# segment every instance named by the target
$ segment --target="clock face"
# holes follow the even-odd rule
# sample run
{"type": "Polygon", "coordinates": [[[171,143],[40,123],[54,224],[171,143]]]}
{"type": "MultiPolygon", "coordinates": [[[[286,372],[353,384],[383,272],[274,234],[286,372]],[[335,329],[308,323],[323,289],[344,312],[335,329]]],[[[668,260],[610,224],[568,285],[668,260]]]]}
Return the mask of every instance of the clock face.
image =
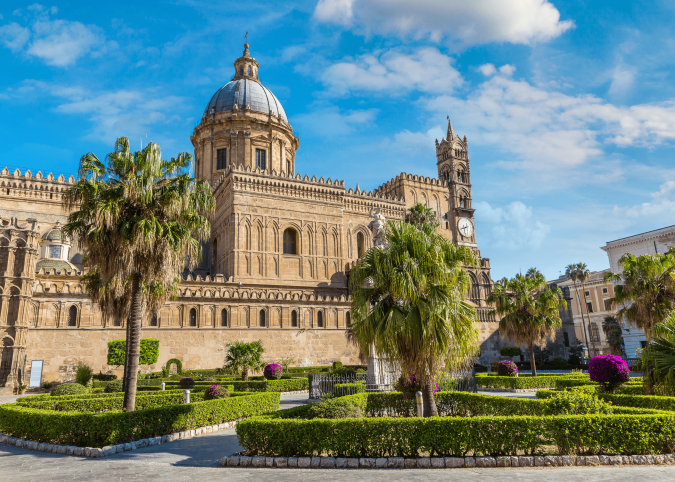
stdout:
{"type": "Polygon", "coordinates": [[[460,218],[457,225],[459,233],[463,236],[469,238],[472,236],[474,228],[472,223],[469,219],[465,218],[460,218]]]}

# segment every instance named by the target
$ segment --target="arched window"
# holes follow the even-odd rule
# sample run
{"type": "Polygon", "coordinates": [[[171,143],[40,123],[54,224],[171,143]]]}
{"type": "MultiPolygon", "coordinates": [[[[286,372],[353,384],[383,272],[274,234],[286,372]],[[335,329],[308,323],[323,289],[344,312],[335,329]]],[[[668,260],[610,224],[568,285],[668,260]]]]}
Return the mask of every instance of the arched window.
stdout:
{"type": "Polygon", "coordinates": [[[291,327],[296,327],[298,326],[297,319],[297,311],[293,310],[291,313],[291,327]]]}
{"type": "Polygon", "coordinates": [[[365,247],[364,244],[365,242],[363,234],[359,232],[358,234],[357,232],[357,254],[359,259],[362,255],[363,255],[365,251],[365,247]]]}
{"type": "Polygon", "coordinates": [[[259,326],[261,327],[265,327],[266,325],[266,315],[265,310],[263,310],[261,309],[259,313],[259,326]]]}
{"type": "Polygon", "coordinates": [[[221,311],[221,326],[223,327],[227,327],[227,320],[228,316],[226,308],[221,311]]]}
{"type": "Polygon", "coordinates": [[[319,327],[323,327],[323,315],[322,311],[318,311],[317,316],[317,326],[319,327]]]}
{"type": "Polygon", "coordinates": [[[351,318],[350,313],[348,310],[346,313],[346,324],[347,326],[351,326],[351,318]]]}
{"type": "Polygon", "coordinates": [[[459,182],[463,182],[463,172],[460,170],[458,170],[457,173],[457,181],[459,182]]]}
{"type": "Polygon", "coordinates": [[[116,315],[113,320],[113,326],[119,327],[120,325],[121,327],[121,322],[119,318],[116,315]]]}
{"type": "Polygon", "coordinates": [[[156,313],[152,315],[152,316],[149,323],[149,326],[154,327],[156,327],[158,324],[157,314],[156,313]]]}
{"type": "Polygon", "coordinates": [[[197,316],[195,307],[190,310],[189,317],[189,326],[192,327],[196,327],[197,325],[196,316],[197,316]]]}
{"type": "Polygon", "coordinates": [[[283,236],[283,254],[297,254],[296,249],[296,231],[290,228],[289,228],[284,231],[283,236]]]}
{"type": "Polygon", "coordinates": [[[68,326],[77,326],[77,308],[74,304],[69,308],[68,319],[68,326]]]}
{"type": "Polygon", "coordinates": [[[251,66],[248,66],[247,72],[250,77],[252,75],[252,71],[251,66]]]}
{"type": "Polygon", "coordinates": [[[245,67],[241,66],[239,71],[240,75],[243,75],[244,73],[244,68],[245,67]]]}

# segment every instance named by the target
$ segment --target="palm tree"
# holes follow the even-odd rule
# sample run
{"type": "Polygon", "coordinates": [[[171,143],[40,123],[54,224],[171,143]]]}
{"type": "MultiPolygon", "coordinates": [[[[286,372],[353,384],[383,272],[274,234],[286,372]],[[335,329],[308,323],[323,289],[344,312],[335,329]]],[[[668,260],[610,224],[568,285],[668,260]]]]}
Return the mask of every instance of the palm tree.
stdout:
{"type": "Polygon", "coordinates": [[[371,248],[351,271],[350,282],[352,297],[352,334],[362,352],[369,355],[372,349],[401,367],[404,376],[413,375],[421,382],[423,395],[425,416],[437,416],[438,412],[433,395],[438,372],[446,366],[452,368],[476,356],[478,341],[476,309],[464,300],[471,285],[469,275],[461,266],[476,266],[477,260],[468,248],[455,245],[436,232],[435,224],[424,223],[418,224],[389,222],[385,231],[387,249],[371,248]]]}
{"type": "Polygon", "coordinates": [[[675,391],[675,311],[671,311],[661,322],[653,327],[651,331],[651,337],[647,346],[643,349],[641,362],[644,373],[643,383],[648,387],[650,392],[662,395],[672,396],[675,391]]]}
{"type": "MultiPolygon", "coordinates": [[[[590,313],[588,310],[588,306],[586,302],[585,287],[585,282],[589,277],[591,273],[586,264],[581,262],[576,265],[577,267],[577,279],[581,284],[582,291],[584,294],[584,302],[585,303],[581,304],[582,324],[585,323],[584,318],[583,307],[586,307],[586,311],[588,318],[588,332],[590,336],[592,351],[594,355],[597,355],[598,353],[595,346],[595,338],[593,334],[591,323],[590,313]]],[[[578,291],[577,296],[579,297],[578,291]]]]}
{"type": "Polygon", "coordinates": [[[406,219],[409,223],[418,225],[423,224],[433,225],[437,227],[439,223],[436,213],[431,209],[425,205],[421,203],[417,203],[408,210],[407,218],[406,219]]]}
{"type": "Polygon", "coordinates": [[[85,251],[91,272],[95,273],[92,286],[98,285],[100,290],[91,292],[94,300],[100,302],[105,311],[122,313],[128,309],[128,342],[124,404],[124,411],[134,411],[140,346],[141,322],[144,313],[156,312],[175,291],[179,280],[179,273],[186,267],[192,269],[201,257],[201,242],[207,239],[210,233],[210,225],[206,216],[214,212],[215,203],[210,186],[205,180],[197,182],[189,175],[191,155],[183,152],[170,160],[162,159],[159,145],[151,143],[136,153],[130,152],[128,139],[122,137],[117,140],[114,151],[108,155],[104,164],[91,152],[80,159],[78,182],[64,194],[65,209],[71,212],[63,232],[77,237],[85,251]],[[110,307],[116,303],[128,303],[128,308],[110,307]]]}
{"type": "Polygon", "coordinates": [[[261,358],[264,352],[261,340],[249,343],[238,341],[227,345],[228,350],[225,361],[225,367],[230,369],[235,372],[241,371],[243,381],[248,381],[248,370],[257,371],[264,367],[265,365],[261,358]]]}
{"type": "Polygon", "coordinates": [[[615,296],[609,301],[624,306],[617,312],[617,318],[625,317],[627,321],[644,330],[648,338],[651,329],[663,321],[675,307],[675,248],[671,248],[667,253],[659,254],[635,256],[627,253],[618,260],[623,272],[619,274],[608,273],[604,276],[606,281],[613,281],[619,283],[615,288],[615,296]]]}
{"type": "Polygon", "coordinates": [[[528,345],[530,356],[532,375],[537,376],[534,352],[534,344],[542,342],[561,326],[559,309],[565,309],[567,305],[560,288],[547,288],[544,276],[536,270],[525,275],[517,274],[515,278],[496,282],[492,293],[486,301],[495,306],[495,312],[502,317],[499,325],[501,334],[515,343],[528,345]]]}
{"type": "Polygon", "coordinates": [[[578,263],[576,264],[571,264],[566,267],[565,275],[569,277],[573,281],[577,299],[579,306],[579,311],[582,317],[582,332],[583,332],[587,348],[589,345],[589,337],[587,332],[581,303],[580,299],[579,292],[577,285],[577,281],[579,281],[579,277],[582,273],[580,267],[585,267],[584,263],[578,263]]]}
{"type": "Polygon", "coordinates": [[[602,329],[606,336],[608,342],[613,353],[617,355],[621,355],[621,348],[623,344],[623,340],[621,328],[615,316],[606,316],[602,324],[602,329]]]}

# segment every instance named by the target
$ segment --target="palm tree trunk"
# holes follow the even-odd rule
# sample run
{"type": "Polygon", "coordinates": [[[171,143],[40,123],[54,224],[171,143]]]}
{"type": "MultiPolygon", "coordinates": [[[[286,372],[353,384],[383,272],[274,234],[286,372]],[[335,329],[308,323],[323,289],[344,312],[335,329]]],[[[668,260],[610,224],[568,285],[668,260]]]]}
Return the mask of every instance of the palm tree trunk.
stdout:
{"type": "Polygon", "coordinates": [[[248,367],[244,367],[242,370],[242,379],[243,381],[247,381],[248,379],[248,367]]]}
{"type": "Polygon", "coordinates": [[[424,383],[422,391],[423,397],[423,403],[424,417],[438,416],[437,406],[435,402],[434,393],[435,382],[433,380],[429,380],[424,383]]]}
{"type": "Polygon", "coordinates": [[[536,367],[536,363],[534,355],[534,347],[533,343],[530,343],[529,347],[529,351],[531,367],[531,372],[533,377],[536,377],[537,375],[536,367]]]}
{"type": "Polygon", "coordinates": [[[578,289],[576,285],[576,281],[574,282],[575,288],[575,290],[577,294],[577,298],[579,306],[579,310],[582,317],[582,331],[584,335],[586,343],[586,347],[589,348],[589,340],[586,329],[585,321],[580,301],[580,298],[578,289]]]}
{"type": "Polygon", "coordinates": [[[130,335],[130,330],[129,325],[130,327],[129,319],[127,319],[125,323],[126,330],[125,349],[124,371],[123,376],[123,392],[126,392],[126,388],[128,371],[127,369],[129,364],[129,357],[130,349],[129,345],[130,335]]]}
{"type": "Polygon", "coordinates": [[[132,288],[131,293],[132,299],[129,320],[129,352],[127,374],[127,389],[124,394],[124,412],[130,412],[135,410],[135,402],[140,352],[141,321],[142,317],[142,291],[140,275],[134,275],[132,278],[132,288]]]}
{"type": "MultiPolygon", "coordinates": [[[[591,324],[590,313],[587,312],[588,316],[589,325],[588,326],[588,330],[592,332],[590,337],[591,343],[593,350],[593,356],[597,355],[596,349],[595,347],[595,343],[591,328],[591,324]]],[[[584,292],[584,284],[583,282],[581,283],[582,287],[582,292],[584,292]]],[[[584,305],[586,305],[585,297],[585,293],[584,296],[584,305]]],[[[583,309],[582,311],[582,323],[583,321],[583,309]]]]}

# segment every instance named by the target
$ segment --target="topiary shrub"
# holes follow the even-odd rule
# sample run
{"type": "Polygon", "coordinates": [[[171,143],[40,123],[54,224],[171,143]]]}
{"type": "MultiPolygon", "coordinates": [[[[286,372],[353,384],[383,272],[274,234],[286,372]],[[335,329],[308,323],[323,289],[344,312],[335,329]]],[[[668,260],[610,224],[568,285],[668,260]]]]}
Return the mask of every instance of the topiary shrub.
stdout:
{"type": "Polygon", "coordinates": [[[76,382],[83,386],[87,386],[87,385],[92,378],[93,370],[87,365],[79,361],[78,366],[76,373],[76,382]]]}
{"type": "Polygon", "coordinates": [[[344,397],[328,399],[312,404],[309,413],[310,418],[315,418],[336,419],[364,417],[367,401],[366,393],[361,395],[355,395],[344,397]]]}
{"type": "Polygon", "coordinates": [[[546,405],[543,413],[550,416],[561,415],[611,414],[613,412],[611,405],[601,400],[594,396],[578,391],[564,391],[555,394],[546,400],[546,405]]]}
{"type": "Polygon", "coordinates": [[[119,379],[118,379],[111,381],[105,386],[104,391],[106,393],[114,393],[123,392],[123,380],[119,379]]]}
{"type": "Polygon", "coordinates": [[[204,400],[210,400],[226,398],[229,396],[229,391],[226,387],[216,384],[214,384],[205,390],[204,395],[204,400]]]}
{"type": "Polygon", "coordinates": [[[87,394],[88,390],[82,385],[78,383],[64,383],[57,386],[52,390],[51,395],[52,396],[80,395],[87,394]]]}
{"type": "Polygon", "coordinates": [[[343,363],[339,361],[334,361],[332,365],[332,367],[334,370],[343,368],[343,363]]]}
{"type": "Polygon", "coordinates": [[[508,361],[501,361],[497,367],[497,372],[499,376],[513,376],[515,377],[518,373],[518,369],[514,362],[508,361]]]}
{"type": "Polygon", "coordinates": [[[195,383],[193,379],[188,377],[189,378],[182,378],[179,382],[179,387],[182,389],[192,389],[195,385],[195,383]]]}
{"type": "Polygon", "coordinates": [[[265,366],[263,374],[266,380],[277,380],[281,378],[283,370],[280,364],[273,363],[265,366]]]}
{"type": "Polygon", "coordinates": [[[630,380],[630,370],[625,361],[617,355],[599,355],[591,358],[588,365],[590,380],[599,383],[603,391],[609,393],[613,393],[615,389],[630,380]]]}

